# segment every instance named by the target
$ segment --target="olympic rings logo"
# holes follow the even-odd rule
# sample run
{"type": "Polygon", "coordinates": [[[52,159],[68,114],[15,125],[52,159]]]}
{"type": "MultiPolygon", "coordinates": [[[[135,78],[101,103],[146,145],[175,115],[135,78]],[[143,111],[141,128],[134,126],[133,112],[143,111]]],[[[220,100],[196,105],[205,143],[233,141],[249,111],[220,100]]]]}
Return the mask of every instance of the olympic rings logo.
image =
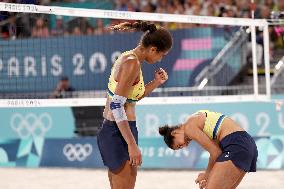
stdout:
{"type": "Polygon", "coordinates": [[[91,154],[93,150],[93,148],[91,144],[88,143],[83,145],[82,144],[78,144],[72,145],[74,144],[69,144],[65,145],[63,149],[63,153],[67,158],[70,161],[76,161],[76,160],[81,162],[85,160],[91,154]]]}
{"type": "Polygon", "coordinates": [[[29,113],[24,116],[23,115],[19,113],[15,113],[12,117],[10,121],[10,124],[12,128],[18,135],[21,138],[36,137],[44,137],[46,132],[52,127],[52,120],[51,116],[47,113],[43,113],[38,116],[33,113],[29,113]]]}

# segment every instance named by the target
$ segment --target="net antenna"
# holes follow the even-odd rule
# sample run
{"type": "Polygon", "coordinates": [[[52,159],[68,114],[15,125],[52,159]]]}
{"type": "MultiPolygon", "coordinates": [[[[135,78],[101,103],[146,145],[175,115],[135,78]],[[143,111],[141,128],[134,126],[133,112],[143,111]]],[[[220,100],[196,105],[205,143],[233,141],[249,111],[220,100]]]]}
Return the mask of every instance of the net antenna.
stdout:
{"type": "MultiPolygon", "coordinates": [[[[49,15],[92,18],[128,20],[141,20],[157,22],[167,22],[191,24],[221,25],[224,26],[241,26],[249,28],[251,34],[253,73],[253,94],[243,95],[217,96],[216,97],[210,96],[195,96],[195,95],[179,97],[148,97],[141,100],[140,104],[155,103],[162,103],[174,101],[176,103],[200,103],[232,101],[233,96],[236,102],[242,101],[259,100],[269,100],[271,96],[270,87],[270,78],[269,47],[269,41],[268,22],[263,19],[235,18],[222,17],[200,16],[189,15],[169,14],[137,12],[119,11],[95,9],[74,8],[54,6],[47,6],[6,3],[0,3],[0,11],[8,12],[38,14],[49,15]],[[256,34],[256,28],[260,28],[263,32],[264,44],[263,42],[264,50],[265,80],[265,93],[260,95],[259,90],[257,69],[256,34]]],[[[80,106],[103,105],[105,100],[104,98],[73,98],[69,99],[48,99],[48,103],[45,99],[0,99],[0,106],[5,107],[11,107],[58,106],[80,106]]],[[[206,77],[202,79],[198,90],[202,90],[207,85],[206,77]]],[[[171,90],[171,88],[165,88],[161,91],[171,90]]],[[[158,91],[162,89],[157,89],[158,91]]]]}

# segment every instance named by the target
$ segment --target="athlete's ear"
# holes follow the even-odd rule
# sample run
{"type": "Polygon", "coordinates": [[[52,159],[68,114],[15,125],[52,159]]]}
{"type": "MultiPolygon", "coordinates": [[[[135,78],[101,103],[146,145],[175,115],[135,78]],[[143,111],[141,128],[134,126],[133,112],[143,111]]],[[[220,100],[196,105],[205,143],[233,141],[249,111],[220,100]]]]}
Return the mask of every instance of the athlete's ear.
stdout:
{"type": "Polygon", "coordinates": [[[157,47],[151,46],[150,49],[151,54],[152,53],[157,52],[157,47]]]}
{"type": "Polygon", "coordinates": [[[176,132],[177,134],[176,129],[172,131],[171,134],[173,136],[175,136],[176,132]]]}

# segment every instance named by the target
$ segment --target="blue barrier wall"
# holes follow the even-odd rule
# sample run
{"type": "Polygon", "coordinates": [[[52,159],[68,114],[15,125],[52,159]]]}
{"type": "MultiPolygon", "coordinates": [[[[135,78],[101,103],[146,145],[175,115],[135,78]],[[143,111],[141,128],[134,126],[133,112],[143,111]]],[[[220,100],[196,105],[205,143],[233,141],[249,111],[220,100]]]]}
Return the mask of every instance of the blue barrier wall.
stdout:
{"type": "Polygon", "coordinates": [[[17,109],[9,108],[0,108],[1,121],[0,126],[0,139],[10,139],[17,138],[26,139],[32,137],[55,138],[69,138],[74,136],[75,121],[72,113],[71,108],[58,108],[15,108],[17,109]]]}
{"type": "Polygon", "coordinates": [[[241,103],[217,103],[199,104],[159,105],[148,105],[138,106],[137,109],[139,131],[140,137],[155,137],[159,136],[158,131],[158,127],[161,125],[168,124],[172,125],[181,123],[185,120],[187,116],[199,110],[208,109],[213,111],[222,112],[232,118],[236,121],[253,136],[261,136],[280,135],[284,135],[284,107],[280,110],[276,110],[276,102],[243,102],[241,103]]]}
{"type": "MultiPolygon", "coordinates": [[[[98,149],[95,136],[94,138],[89,138],[57,139],[29,138],[31,139],[0,140],[0,166],[16,167],[75,167],[96,168],[100,168],[104,167],[98,149]]],[[[201,148],[198,144],[193,142],[186,148],[176,151],[169,149],[160,138],[141,138],[139,141],[139,145],[142,153],[143,163],[142,168],[146,168],[187,169],[203,169],[207,166],[209,154],[201,148]]],[[[284,135],[280,136],[262,137],[255,138],[255,139],[259,153],[257,164],[258,169],[284,169],[284,135]]]]}
{"type": "MultiPolygon", "coordinates": [[[[158,137],[158,127],[165,124],[175,125],[183,122],[187,116],[201,109],[208,109],[213,111],[222,112],[232,118],[236,121],[253,136],[258,137],[277,135],[284,135],[284,107],[277,111],[275,102],[244,102],[240,103],[225,103],[191,104],[165,105],[138,105],[136,109],[137,117],[137,123],[140,137],[158,137]]],[[[54,138],[67,138],[74,137],[75,123],[75,119],[70,107],[52,108],[18,108],[14,109],[4,108],[0,108],[1,121],[0,126],[0,138],[5,139],[37,137],[54,138]]]]}
{"type": "MultiPolygon", "coordinates": [[[[59,79],[62,75],[68,76],[73,87],[77,90],[105,90],[112,65],[114,61],[121,52],[135,48],[139,40],[142,33],[116,33],[97,36],[76,36],[42,39],[27,39],[8,41],[0,41],[0,70],[1,78],[0,83],[1,87],[0,92],[25,92],[52,91],[56,86],[59,79]]],[[[196,29],[178,30],[172,32],[174,40],[173,48],[160,64],[150,65],[147,64],[143,65],[143,71],[145,82],[152,80],[155,68],[162,67],[168,72],[170,80],[164,85],[169,87],[190,86],[194,78],[190,78],[192,74],[198,72],[223,48],[227,41],[224,37],[228,31],[222,28],[194,28],[196,29]]]]}

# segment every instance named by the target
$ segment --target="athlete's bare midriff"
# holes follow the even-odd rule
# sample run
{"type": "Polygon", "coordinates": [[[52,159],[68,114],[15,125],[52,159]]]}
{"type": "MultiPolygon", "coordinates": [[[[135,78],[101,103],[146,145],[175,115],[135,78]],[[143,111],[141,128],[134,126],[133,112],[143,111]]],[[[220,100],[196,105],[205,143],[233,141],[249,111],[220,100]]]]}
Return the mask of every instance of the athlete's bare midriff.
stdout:
{"type": "MultiPolygon", "coordinates": [[[[136,103],[128,103],[126,102],[124,106],[125,110],[128,120],[129,121],[134,121],[136,120],[135,111],[135,107],[136,103]]],[[[111,100],[108,96],[107,98],[106,105],[103,113],[103,117],[108,120],[113,121],[115,121],[112,113],[110,109],[110,104],[111,100]]]]}
{"type": "Polygon", "coordinates": [[[234,121],[231,118],[227,117],[223,120],[223,121],[219,132],[217,138],[220,141],[226,136],[237,131],[243,131],[245,130],[241,127],[234,121]]]}

